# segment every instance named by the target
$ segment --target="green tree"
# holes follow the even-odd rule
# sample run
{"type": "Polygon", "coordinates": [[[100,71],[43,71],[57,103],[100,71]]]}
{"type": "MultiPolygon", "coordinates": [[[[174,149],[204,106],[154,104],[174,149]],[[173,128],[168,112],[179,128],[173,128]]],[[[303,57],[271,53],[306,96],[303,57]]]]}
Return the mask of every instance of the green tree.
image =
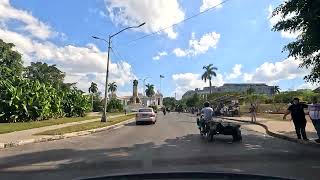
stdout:
{"type": "Polygon", "coordinates": [[[117,85],[116,82],[111,82],[113,83],[109,83],[109,88],[107,89],[111,92],[111,96],[112,98],[115,97],[115,93],[117,89],[117,85]]]}
{"type": "Polygon", "coordinates": [[[101,96],[101,92],[98,92],[94,94],[93,99],[93,112],[101,112],[103,109],[104,101],[103,103],[103,98],[101,96]]]}
{"type": "Polygon", "coordinates": [[[187,107],[193,107],[197,106],[198,103],[199,105],[200,99],[198,94],[194,94],[194,95],[186,100],[186,103],[187,107]]]}
{"type": "Polygon", "coordinates": [[[248,94],[246,95],[251,95],[255,93],[255,89],[253,87],[249,87],[246,92],[248,94]]]}
{"type": "Polygon", "coordinates": [[[0,122],[23,122],[33,120],[45,120],[51,118],[56,118],[66,116],[84,116],[90,105],[88,100],[88,96],[83,94],[83,92],[73,87],[73,84],[61,84],[66,86],[62,88],[54,87],[52,83],[48,82],[40,82],[41,78],[27,78],[22,76],[22,69],[23,69],[21,57],[19,53],[11,49],[15,45],[8,43],[4,43],[1,39],[0,44],[0,96],[0,122]]]}
{"type": "Polygon", "coordinates": [[[169,108],[172,109],[176,107],[177,101],[174,97],[166,97],[164,98],[163,99],[163,104],[164,106],[169,108]]]}
{"type": "Polygon", "coordinates": [[[155,94],[154,85],[152,84],[147,84],[146,87],[146,91],[145,89],[146,96],[150,98],[150,105],[151,103],[151,99],[155,94]]]}
{"type": "Polygon", "coordinates": [[[96,83],[92,82],[91,83],[91,84],[88,90],[89,92],[90,94],[91,92],[91,100],[92,112],[94,109],[94,93],[95,95],[98,91],[98,88],[96,83]]]}
{"type": "Polygon", "coordinates": [[[202,76],[201,79],[204,80],[205,83],[208,79],[209,82],[210,92],[211,95],[212,91],[211,89],[212,85],[212,81],[211,83],[212,77],[212,76],[216,77],[216,73],[215,70],[219,70],[215,67],[213,67],[213,64],[210,64],[206,66],[203,66],[203,68],[205,71],[202,76]]]}
{"type": "Polygon", "coordinates": [[[23,64],[21,55],[16,51],[13,50],[14,44],[4,42],[1,38],[0,41],[0,76],[3,77],[7,77],[5,78],[12,76],[12,75],[19,76],[22,74],[23,68],[23,64]]]}
{"type": "Polygon", "coordinates": [[[293,98],[297,97],[301,99],[302,99],[302,92],[293,91],[289,91],[287,92],[283,92],[274,96],[275,103],[290,103],[293,99],[293,98]]]}
{"type": "Polygon", "coordinates": [[[115,99],[111,99],[108,103],[107,110],[109,112],[121,111],[123,110],[123,106],[120,100],[115,99]]]}
{"type": "Polygon", "coordinates": [[[286,0],[273,11],[273,16],[280,15],[282,18],[278,23],[273,26],[272,31],[280,31],[299,32],[299,35],[296,40],[288,44],[284,47],[284,51],[289,51],[289,57],[294,57],[302,60],[300,66],[310,69],[310,74],[304,77],[306,80],[311,82],[318,83],[320,82],[320,32],[320,0],[286,0]]]}
{"type": "Polygon", "coordinates": [[[281,89],[280,88],[279,86],[274,86],[273,89],[273,93],[275,94],[279,94],[281,89]]]}
{"type": "Polygon", "coordinates": [[[88,97],[89,96],[84,95],[83,92],[83,91],[76,89],[78,88],[74,88],[64,93],[63,100],[63,110],[67,117],[82,116],[80,117],[85,116],[86,110],[87,112],[90,108],[90,101],[88,97]]]}
{"type": "Polygon", "coordinates": [[[48,65],[47,63],[37,62],[31,62],[31,65],[27,67],[26,67],[24,75],[25,75],[25,77],[31,80],[37,80],[41,83],[47,83],[53,85],[54,87],[58,87],[62,85],[65,77],[65,73],[64,73],[57,68],[56,65],[48,65]]]}

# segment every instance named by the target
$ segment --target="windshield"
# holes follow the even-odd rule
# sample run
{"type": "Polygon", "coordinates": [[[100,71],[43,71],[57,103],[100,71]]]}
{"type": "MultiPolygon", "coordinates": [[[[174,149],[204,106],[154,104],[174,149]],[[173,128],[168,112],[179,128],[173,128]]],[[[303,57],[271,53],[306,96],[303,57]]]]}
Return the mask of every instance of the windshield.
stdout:
{"type": "Polygon", "coordinates": [[[220,178],[228,175],[241,178],[239,174],[249,178],[277,177],[293,179],[320,179],[320,23],[320,0],[93,0],[44,1],[36,0],[0,0],[0,180],[33,179],[75,179],[119,175],[140,179],[152,176],[171,178],[220,178]]]}
{"type": "Polygon", "coordinates": [[[139,112],[152,112],[152,109],[139,109],[139,112]]]}

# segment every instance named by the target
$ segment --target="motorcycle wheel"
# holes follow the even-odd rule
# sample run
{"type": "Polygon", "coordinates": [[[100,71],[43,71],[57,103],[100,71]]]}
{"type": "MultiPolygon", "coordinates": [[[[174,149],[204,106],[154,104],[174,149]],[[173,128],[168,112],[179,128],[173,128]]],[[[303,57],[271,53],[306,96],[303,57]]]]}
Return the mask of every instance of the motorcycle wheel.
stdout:
{"type": "Polygon", "coordinates": [[[233,140],[234,142],[238,142],[242,141],[242,137],[241,132],[238,128],[235,133],[233,135],[233,140]]]}
{"type": "Polygon", "coordinates": [[[210,133],[208,133],[208,141],[211,142],[213,141],[213,137],[214,135],[210,133]]]}

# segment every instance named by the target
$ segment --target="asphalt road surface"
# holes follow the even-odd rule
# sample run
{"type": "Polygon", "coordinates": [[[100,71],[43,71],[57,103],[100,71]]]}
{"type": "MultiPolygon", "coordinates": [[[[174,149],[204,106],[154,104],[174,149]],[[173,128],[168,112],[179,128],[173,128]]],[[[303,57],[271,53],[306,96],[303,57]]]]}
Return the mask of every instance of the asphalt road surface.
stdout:
{"type": "Polygon", "coordinates": [[[287,177],[299,179],[320,179],[320,149],[308,146],[285,141],[252,131],[242,129],[243,139],[242,143],[231,143],[231,136],[216,136],[213,143],[200,138],[195,121],[195,116],[188,114],[169,113],[165,116],[159,113],[156,125],[136,125],[132,123],[118,129],[93,134],[84,136],[49,142],[32,144],[0,150],[0,179],[56,179],[60,180],[67,179],[74,179],[122,173],[195,171],[214,172],[228,172],[287,177]]]}

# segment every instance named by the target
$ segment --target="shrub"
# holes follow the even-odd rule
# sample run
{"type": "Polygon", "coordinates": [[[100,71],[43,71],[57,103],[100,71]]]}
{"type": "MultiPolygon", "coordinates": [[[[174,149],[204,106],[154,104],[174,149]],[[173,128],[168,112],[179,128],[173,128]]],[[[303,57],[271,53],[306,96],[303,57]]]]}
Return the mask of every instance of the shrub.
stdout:
{"type": "Polygon", "coordinates": [[[115,99],[111,99],[108,103],[107,110],[109,112],[116,112],[121,111],[123,110],[123,106],[120,100],[115,99]]]}

